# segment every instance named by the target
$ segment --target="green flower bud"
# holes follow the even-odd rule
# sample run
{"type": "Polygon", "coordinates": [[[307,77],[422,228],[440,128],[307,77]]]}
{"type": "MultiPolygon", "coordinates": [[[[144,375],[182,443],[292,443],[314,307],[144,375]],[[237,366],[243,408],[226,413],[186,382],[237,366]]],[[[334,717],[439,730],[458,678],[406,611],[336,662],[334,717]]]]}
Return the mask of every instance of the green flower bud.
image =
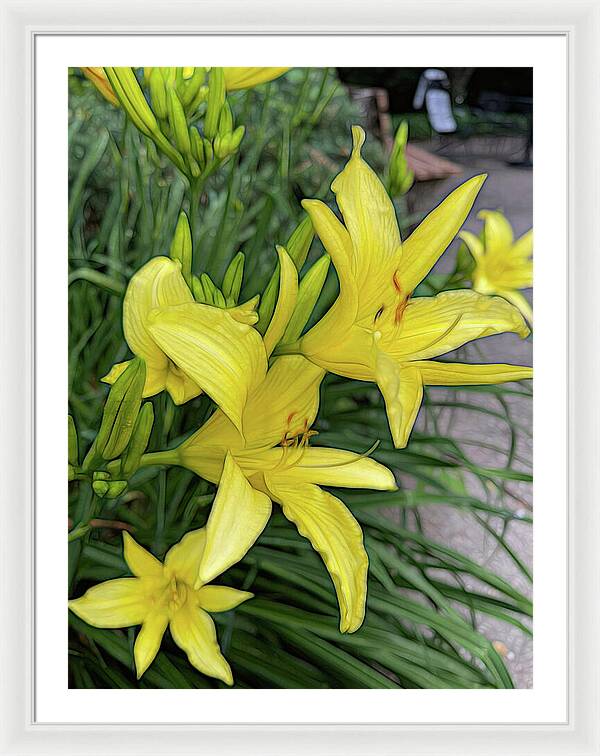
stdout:
{"type": "Polygon", "coordinates": [[[92,478],[94,481],[99,480],[106,481],[110,480],[110,473],[106,471],[94,471],[93,474],[93,478],[92,478]]]}
{"type": "Polygon", "coordinates": [[[133,71],[131,67],[105,67],[105,71],[115,93],[129,117],[140,131],[148,136],[152,136],[159,130],[156,118],[145,98],[133,71]]]}
{"type": "Polygon", "coordinates": [[[205,158],[203,140],[197,129],[194,126],[190,131],[191,144],[192,154],[201,169],[203,169],[205,165],[205,158]]]}
{"type": "Polygon", "coordinates": [[[191,154],[191,145],[187,122],[183,107],[174,89],[169,89],[168,94],[168,110],[169,124],[173,133],[175,143],[179,150],[185,155],[191,154]]]}
{"type": "Polygon", "coordinates": [[[204,292],[204,296],[207,304],[215,305],[215,295],[217,288],[208,274],[202,272],[200,279],[204,292]]]}
{"type": "Polygon", "coordinates": [[[388,166],[389,180],[389,193],[393,196],[401,196],[407,193],[414,181],[414,173],[409,169],[406,157],[406,147],[408,139],[408,125],[406,121],[402,121],[397,130],[388,166]]]}
{"type": "Polygon", "coordinates": [[[192,246],[191,231],[187,215],[182,211],[179,216],[174,236],[170,248],[169,254],[171,259],[180,261],[181,266],[181,271],[184,279],[191,289],[192,283],[192,246]]]}
{"type": "MultiPolygon", "coordinates": [[[[302,268],[306,259],[314,237],[314,230],[310,219],[307,215],[298,225],[291,235],[285,248],[295,264],[298,271],[302,268]]],[[[255,327],[261,334],[265,333],[274,311],[279,287],[279,262],[276,267],[261,297],[259,308],[259,320],[255,327]]]]}
{"type": "Polygon", "coordinates": [[[242,284],[245,260],[245,255],[239,251],[231,261],[224,275],[222,285],[222,291],[229,306],[237,304],[242,284]]]}
{"type": "Polygon", "coordinates": [[[231,134],[233,130],[233,115],[230,107],[226,100],[225,101],[221,109],[218,126],[218,133],[223,136],[231,134]]]}
{"type": "Polygon", "coordinates": [[[160,68],[152,68],[149,78],[149,86],[150,94],[153,110],[160,119],[166,119],[168,115],[167,94],[164,80],[160,68]]]}
{"type": "Polygon", "coordinates": [[[121,475],[127,479],[136,472],[139,466],[141,458],[146,449],[152,429],[154,420],[154,412],[152,402],[145,402],[142,406],[135,423],[131,438],[121,458],[121,475]]]}
{"type": "Polygon", "coordinates": [[[216,136],[220,117],[221,111],[225,102],[225,78],[223,68],[217,67],[212,67],[209,74],[207,111],[204,122],[204,134],[207,139],[212,140],[216,136]]]}
{"type": "Polygon", "coordinates": [[[217,158],[222,159],[226,158],[230,154],[229,145],[230,139],[230,135],[223,135],[217,134],[213,140],[213,145],[214,153],[217,158]]]}
{"type": "Polygon", "coordinates": [[[194,275],[192,277],[192,291],[194,298],[197,302],[205,304],[208,303],[205,294],[201,279],[194,275]]]}
{"type": "MultiPolygon", "coordinates": [[[[182,156],[171,144],[160,129],[155,116],[144,96],[132,68],[128,67],[106,67],[105,71],[112,87],[123,108],[132,122],[142,133],[151,138],[160,149],[173,163],[178,169],[185,173],[186,167],[182,156]]],[[[154,71],[150,70],[150,77],[154,71]]]]}
{"type": "Polygon", "coordinates": [[[117,498],[125,492],[128,486],[127,481],[113,481],[107,484],[107,489],[104,495],[106,498],[113,499],[117,498]]]}
{"type": "Polygon", "coordinates": [[[320,295],[330,267],[330,256],[325,254],[315,262],[300,281],[296,306],[289,321],[281,341],[283,343],[293,343],[299,338],[309,318],[320,295]]]}
{"type": "Polygon", "coordinates": [[[140,409],[146,374],[145,363],[141,358],[134,358],[112,386],[105,405],[101,426],[95,442],[97,451],[103,459],[107,460],[119,457],[127,445],[131,437],[135,421],[140,409]]]}
{"type": "Polygon", "coordinates": [[[109,490],[109,483],[105,481],[93,481],[92,486],[94,493],[100,498],[104,498],[109,490]]]}
{"type": "Polygon", "coordinates": [[[68,414],[68,460],[69,464],[76,467],[78,464],[79,455],[78,448],[78,440],[76,428],[72,416],[68,414]]]}
{"type": "Polygon", "coordinates": [[[245,133],[245,126],[238,126],[233,132],[230,139],[230,153],[234,152],[238,149],[241,142],[245,133]]]}

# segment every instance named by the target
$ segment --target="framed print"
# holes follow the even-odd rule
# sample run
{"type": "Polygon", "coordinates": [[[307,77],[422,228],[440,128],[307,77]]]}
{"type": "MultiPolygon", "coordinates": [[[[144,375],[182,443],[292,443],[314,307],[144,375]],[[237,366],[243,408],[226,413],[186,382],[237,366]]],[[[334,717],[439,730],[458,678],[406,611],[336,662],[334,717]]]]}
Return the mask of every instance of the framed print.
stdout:
{"type": "Polygon", "coordinates": [[[595,723],[599,670],[593,643],[598,617],[594,448],[597,424],[594,290],[598,264],[589,246],[597,221],[593,175],[598,82],[592,78],[598,11],[592,2],[558,9],[527,1],[516,12],[496,3],[388,6],[326,5],[307,13],[266,3],[177,4],[178,15],[160,2],[111,9],[4,2],[4,201],[3,299],[6,303],[2,559],[3,619],[2,753],[180,753],[202,749],[208,753],[454,753],[595,754],[600,750],[595,723]]]}

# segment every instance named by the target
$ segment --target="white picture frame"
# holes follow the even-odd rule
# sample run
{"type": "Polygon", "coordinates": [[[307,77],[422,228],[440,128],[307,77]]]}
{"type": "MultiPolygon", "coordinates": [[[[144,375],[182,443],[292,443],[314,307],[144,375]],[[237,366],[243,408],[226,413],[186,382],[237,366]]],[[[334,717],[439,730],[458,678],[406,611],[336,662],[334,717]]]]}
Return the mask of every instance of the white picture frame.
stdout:
{"type": "MultiPolygon", "coordinates": [[[[600,280],[600,263],[592,245],[598,237],[599,189],[596,177],[600,145],[596,132],[600,114],[599,52],[600,6],[592,0],[571,3],[440,0],[436,2],[336,2],[280,5],[272,0],[184,2],[155,1],[85,5],[67,0],[0,0],[0,28],[2,53],[2,169],[0,179],[3,214],[0,232],[2,238],[0,354],[4,356],[1,399],[2,447],[0,554],[0,616],[3,622],[0,649],[0,754],[26,756],[37,754],[174,754],[178,753],[382,755],[403,752],[413,754],[532,754],[582,756],[600,753],[600,663],[597,652],[600,623],[598,534],[600,515],[594,496],[600,485],[598,460],[600,413],[595,389],[600,380],[600,366],[594,341],[600,331],[600,318],[594,295],[600,280]],[[567,719],[551,723],[487,724],[469,723],[468,709],[456,724],[216,724],[209,725],[40,723],[35,719],[33,678],[35,609],[33,601],[34,501],[41,496],[62,518],[62,495],[35,486],[35,409],[34,302],[36,282],[34,259],[35,166],[33,77],[36,37],[42,34],[108,34],[203,33],[212,34],[459,35],[559,35],[566,39],[568,50],[568,147],[567,164],[569,288],[568,318],[569,364],[568,397],[557,397],[557,403],[568,401],[568,613],[567,719]]],[[[552,469],[537,469],[535,475],[552,475],[552,469]]]]}

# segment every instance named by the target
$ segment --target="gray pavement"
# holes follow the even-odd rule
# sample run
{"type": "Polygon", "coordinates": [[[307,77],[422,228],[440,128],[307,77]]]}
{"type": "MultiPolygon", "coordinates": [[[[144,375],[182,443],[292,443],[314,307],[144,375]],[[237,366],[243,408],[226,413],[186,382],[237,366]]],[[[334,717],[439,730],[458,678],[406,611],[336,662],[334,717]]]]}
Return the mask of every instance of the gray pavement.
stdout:
{"type": "MultiPolygon", "coordinates": [[[[482,226],[475,216],[480,209],[502,209],[512,224],[516,235],[520,235],[532,227],[532,169],[507,165],[506,161],[518,155],[523,143],[520,139],[478,139],[464,143],[450,144],[439,150],[440,144],[423,145],[462,165],[465,169],[462,176],[416,185],[411,198],[411,210],[417,212],[429,209],[461,182],[481,172],[488,172],[488,178],[464,227],[477,233],[482,226]]],[[[421,516],[426,533],[436,540],[459,550],[506,579],[523,593],[531,597],[532,586],[515,563],[499,545],[494,538],[469,515],[448,507],[423,508],[421,516]]],[[[510,438],[506,425],[502,420],[466,410],[449,409],[441,411],[438,422],[458,438],[469,440],[468,449],[474,462],[487,467],[503,466],[506,455],[482,448],[480,442],[490,442],[508,451],[510,438]]],[[[511,625],[483,616],[479,626],[504,657],[517,687],[527,688],[533,685],[532,642],[525,634],[511,625]]],[[[532,337],[524,341],[511,333],[486,338],[461,350],[460,359],[467,361],[496,361],[531,365],[532,357],[532,337]]],[[[526,469],[531,465],[532,453],[531,425],[532,421],[532,402],[513,396],[507,407],[511,417],[523,427],[517,436],[517,458],[513,467],[526,469]]],[[[519,559],[532,571],[532,530],[529,524],[513,522],[506,534],[506,540],[519,559]]],[[[518,512],[529,514],[532,507],[532,492],[529,484],[511,483],[508,487],[510,494],[503,497],[501,504],[518,512]]],[[[463,393],[463,398],[471,402],[475,401],[493,409],[499,409],[496,398],[463,393]]],[[[458,245],[456,241],[439,263],[438,272],[448,270],[458,245]]],[[[468,482],[474,493],[481,494],[480,480],[474,479],[468,482]]],[[[481,588],[472,580],[468,587],[481,588]]],[[[434,389],[439,397],[445,389],[434,389]]],[[[424,423],[422,412],[418,422],[424,423]]]]}

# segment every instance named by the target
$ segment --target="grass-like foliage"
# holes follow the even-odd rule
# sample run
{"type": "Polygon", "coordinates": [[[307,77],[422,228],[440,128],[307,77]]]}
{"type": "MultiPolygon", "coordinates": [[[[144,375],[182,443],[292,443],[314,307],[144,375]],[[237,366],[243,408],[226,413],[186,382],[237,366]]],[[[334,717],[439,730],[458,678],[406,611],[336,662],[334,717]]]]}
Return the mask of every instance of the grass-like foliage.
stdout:
{"type": "MultiPolygon", "coordinates": [[[[485,530],[522,574],[521,586],[532,580],[527,567],[511,547],[511,528],[532,522],[516,493],[531,483],[531,471],[519,455],[519,440],[529,433],[515,418],[514,403],[532,400],[529,383],[449,389],[427,389],[419,420],[406,449],[394,449],[381,396],[373,384],[328,375],[323,383],[317,426],[319,444],[361,452],[380,442],[371,456],[394,471],[401,483],[398,492],[344,491],[343,498],[363,529],[370,563],[365,624],[353,634],[339,633],[336,595],[322,560],[277,507],[265,531],[246,557],[220,577],[219,583],[254,592],[256,598],[215,617],[220,644],[239,688],[509,688],[514,686],[501,654],[478,626],[491,617],[530,635],[531,600],[499,574],[428,534],[420,515],[431,508],[453,509],[485,530]],[[500,430],[491,438],[464,434],[464,417],[472,415],[493,421],[500,430]],[[480,450],[487,449],[498,463],[483,468],[480,450]]],[[[69,168],[69,407],[77,428],[80,458],[86,454],[97,433],[109,387],[100,381],[114,363],[130,358],[122,328],[122,299],[129,279],[150,257],[168,254],[180,211],[190,209],[184,178],[126,118],[122,110],[105,102],[77,70],[70,73],[69,168]]],[[[302,215],[300,201],[307,197],[330,200],[329,185],[349,156],[349,124],[365,121],[331,69],[295,69],[281,79],[228,96],[234,113],[247,130],[239,151],[204,184],[197,211],[190,211],[196,273],[208,273],[218,286],[232,257],[241,249],[247,262],[240,302],[263,291],[277,264],[275,244],[285,244],[302,215]]],[[[206,524],[216,487],[180,467],[141,467],[119,498],[97,498],[87,480],[70,482],[69,596],[78,596],[95,583],[130,574],[123,558],[122,529],[130,531],[138,542],[160,558],[187,532],[206,524]]],[[[70,685],[79,688],[206,688],[226,686],[194,669],[167,633],[157,658],[139,681],[136,677],[132,653],[136,630],[95,629],[70,612],[70,685]]],[[[215,407],[205,394],[177,408],[165,391],[152,398],[155,420],[148,449],[172,449],[203,423],[215,407]]],[[[332,266],[309,326],[330,307],[339,286],[332,266]]],[[[364,155],[382,176],[385,157],[375,138],[368,139],[364,155]]],[[[314,239],[306,267],[324,253],[319,240],[314,239]]],[[[401,228],[411,220],[399,215],[401,228]]]]}

